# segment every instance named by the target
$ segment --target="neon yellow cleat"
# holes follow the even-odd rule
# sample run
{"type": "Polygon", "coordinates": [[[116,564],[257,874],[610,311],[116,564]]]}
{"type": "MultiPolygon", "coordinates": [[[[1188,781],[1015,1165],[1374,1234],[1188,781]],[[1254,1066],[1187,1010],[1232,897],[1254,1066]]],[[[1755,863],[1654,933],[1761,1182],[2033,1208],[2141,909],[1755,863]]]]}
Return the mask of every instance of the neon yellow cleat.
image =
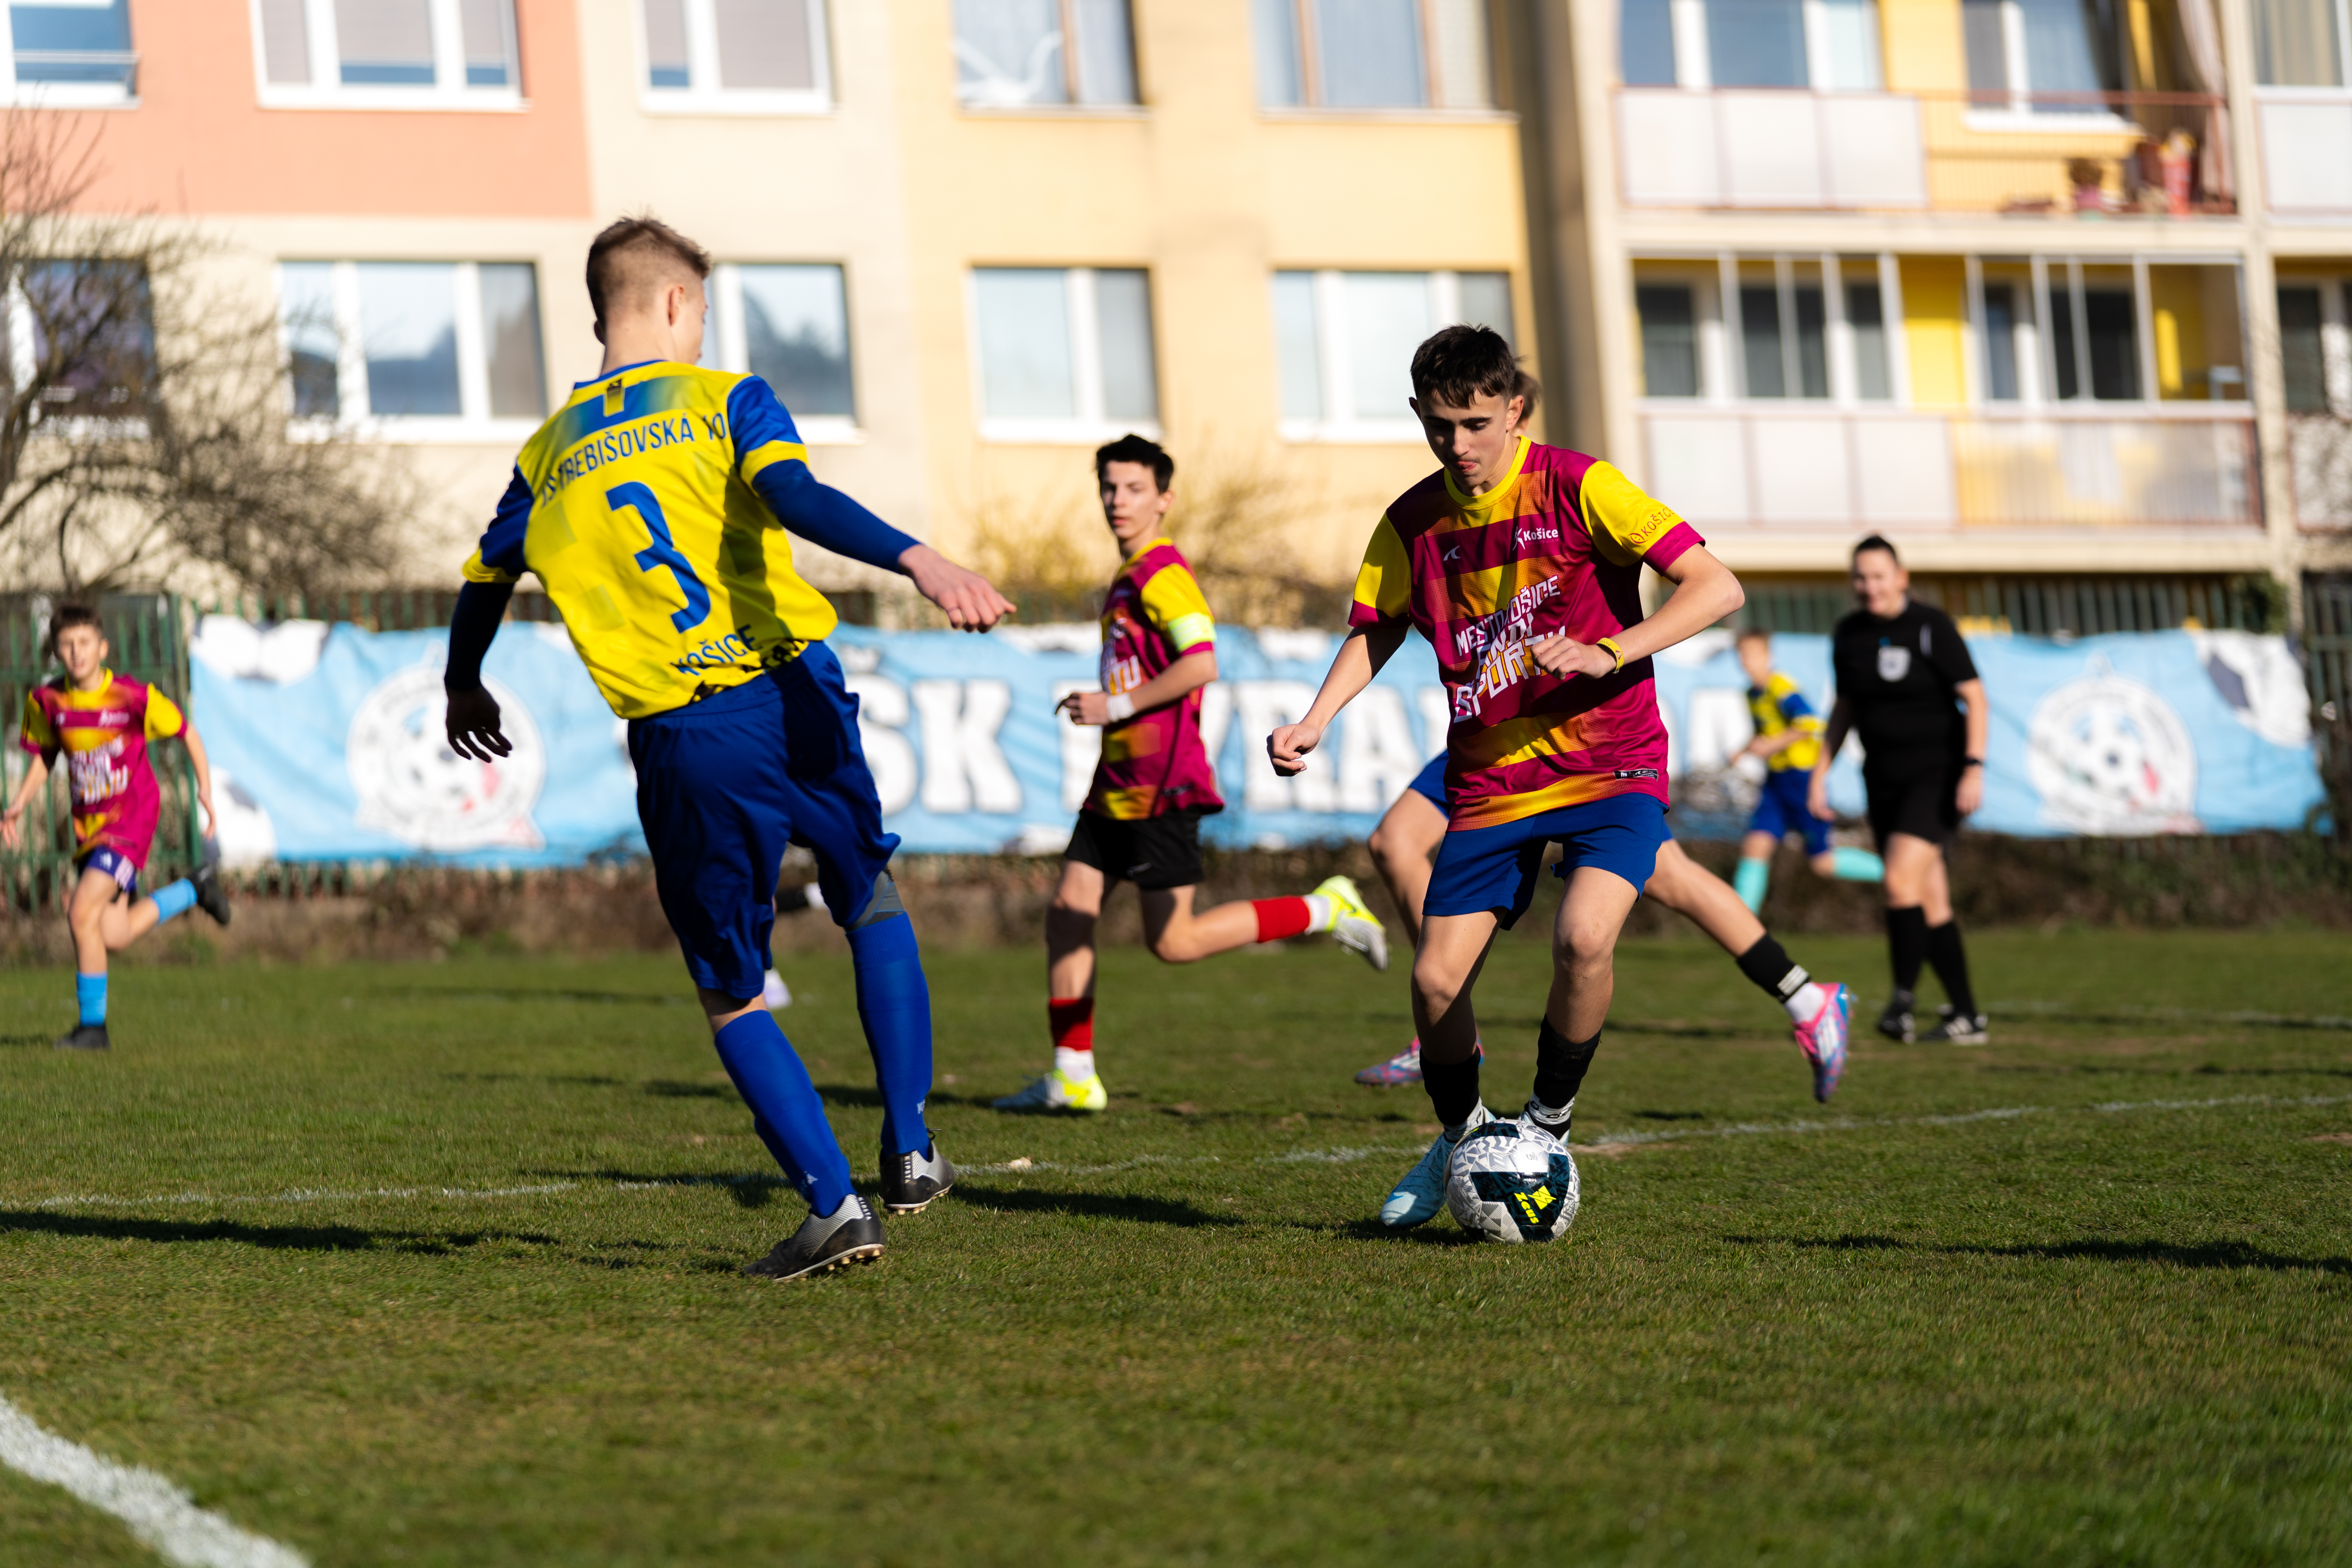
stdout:
{"type": "Polygon", "coordinates": [[[1329,878],[1314,889],[1314,895],[1330,900],[1337,918],[1333,933],[1339,945],[1360,955],[1377,971],[1386,971],[1389,962],[1389,948],[1384,928],[1365,903],[1353,879],[1342,875],[1329,878]]]}
{"type": "Polygon", "coordinates": [[[1091,1074],[1083,1080],[1073,1080],[1057,1067],[1030,1082],[1022,1091],[993,1100],[993,1108],[1002,1111],[1037,1113],[1100,1113],[1108,1109],[1108,1092],[1098,1074],[1091,1074]]]}

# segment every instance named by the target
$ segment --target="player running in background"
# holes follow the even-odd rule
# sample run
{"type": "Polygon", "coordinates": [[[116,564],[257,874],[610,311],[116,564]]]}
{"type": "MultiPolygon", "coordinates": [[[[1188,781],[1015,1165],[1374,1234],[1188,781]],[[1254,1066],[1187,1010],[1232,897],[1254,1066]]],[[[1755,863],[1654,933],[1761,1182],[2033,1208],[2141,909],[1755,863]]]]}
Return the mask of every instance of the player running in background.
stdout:
{"type": "Polygon", "coordinates": [[[984,630],[1013,608],[992,586],[814,479],[791,417],[761,378],[699,369],[710,258],[667,226],[644,217],[610,225],[591,246],[586,278],[604,363],[524,447],[509,486],[466,574],[452,626],[446,679],[449,743],[491,766],[510,749],[479,672],[518,577],[538,574],[593,679],[628,729],[640,813],[663,909],[677,934],[727,1072],[753,1112],[755,1131],[812,1207],[806,1222],[745,1272],[783,1280],[879,1256],[883,1228],[858,1194],[811,1079],[761,1000],[780,861],[792,840],[813,848],[825,902],[851,944],[858,1004],[884,1103],[880,1190],[889,1210],[914,1213],[947,1190],[956,1176],[924,1125],[932,1062],[929,994],[912,931],[887,867],[892,852],[839,662],[822,640],[837,624],[832,605],[797,574],[783,528],[845,556],[904,574],[959,629],[984,630]]]}
{"type": "Polygon", "coordinates": [[[1554,927],[1554,978],[1539,1033],[1534,1089],[1524,1115],[1565,1140],[1576,1094],[1597,1050],[1613,989],[1613,944],[1664,842],[1666,742],[1648,660],[1739,608],[1739,584],[1687,524],[1605,462],[1530,441],[1520,430],[1519,369],[1507,343],[1489,328],[1451,326],[1422,343],[1412,361],[1412,405],[1442,468],[1393,501],[1374,530],[1357,581],[1351,628],[1307,716],[1267,738],[1276,771],[1296,774],[1338,714],[1415,628],[1433,647],[1451,708],[1446,778],[1449,825],[1427,888],[1411,989],[1426,1088],[1444,1130],[1381,1207],[1384,1226],[1414,1226],[1438,1212],[1453,1145],[1490,1115],[1481,1101],[1471,989],[1496,931],[1513,924],[1529,905],[1548,841],[1560,842],[1566,889],[1554,927]],[[1657,613],[1643,618],[1638,572],[1645,562],[1677,585],[1657,613]]]}
{"type": "Polygon", "coordinates": [[[1071,693],[1059,705],[1072,723],[1103,727],[1100,759],[1066,850],[1061,879],[1047,916],[1048,1015],[1055,1065],[1024,1089],[993,1102],[1003,1111],[1100,1112],[1108,1100],[1095,1063],[1093,1031],[1097,925],[1108,885],[1124,878],[1139,889],[1148,947],[1163,963],[1186,963],[1251,944],[1326,931],[1380,970],[1387,966],[1386,935],[1349,878],[1333,876],[1307,896],[1228,902],[1196,913],[1192,899],[1203,877],[1199,822],[1223,806],[1199,726],[1202,690],[1217,678],[1214,619],[1186,560],[1161,530],[1172,500],[1173,460],[1157,443],[1131,434],[1097,450],[1096,463],[1101,505],[1123,559],[1104,600],[1100,691],[1071,693]]]}
{"type": "Polygon", "coordinates": [[[1771,633],[1751,626],[1739,632],[1736,645],[1738,660],[1749,681],[1747,697],[1757,732],[1742,754],[1763,758],[1768,771],[1745,837],[1733,886],[1748,910],[1759,910],[1769,889],[1772,858],[1782,838],[1791,831],[1802,833],[1812,869],[1822,878],[1868,882],[1883,881],[1885,866],[1877,855],[1856,847],[1831,846],[1828,823],[1810,811],[1807,800],[1811,771],[1819,756],[1822,721],[1813,712],[1791,678],[1771,668],[1771,633]]]}
{"type": "Polygon", "coordinates": [[[226,926],[231,910],[211,866],[138,899],[136,879],[147,861],[160,817],[161,794],[148,753],[150,742],[177,736],[188,749],[205,823],[215,821],[208,760],[196,730],[165,694],[106,668],[110,647],[94,609],[68,603],[53,615],[48,645],[66,674],[28,692],[23,712],[21,743],[33,759],[0,820],[0,840],[12,849],[23,843],[23,815],[61,752],[66,757],[78,876],[66,912],[75,951],[78,1026],[54,1043],[60,1048],[108,1050],[108,957],[194,905],[226,926]]]}
{"type": "MultiPolygon", "coordinates": [[[[1811,1068],[1815,1099],[1825,1103],[1835,1091],[1844,1069],[1852,997],[1842,983],[1816,983],[1787,953],[1729,886],[1687,856],[1670,834],[1658,850],[1654,872],[1642,892],[1645,896],[1687,917],[1733,957],[1743,973],[1788,1012],[1795,1039],[1811,1068]]],[[[1382,816],[1370,844],[1377,866],[1416,945],[1433,857],[1445,839],[1447,822],[1444,781],[1446,755],[1440,752],[1382,816]]],[[[1417,1036],[1403,1052],[1356,1073],[1356,1081],[1374,1087],[1421,1082],[1421,1045],[1417,1036]]]]}
{"type": "Polygon", "coordinates": [[[1987,1020],[1977,1007],[1949,891],[1947,847],[1961,819],[1980,805],[1990,713],[1985,689],[1957,626],[1942,609],[1909,598],[1909,579],[1891,542],[1872,534],[1854,546],[1851,579],[1861,607],[1840,621],[1832,632],[1832,666],[1837,691],[1820,756],[1812,769],[1809,805],[1814,816],[1828,819],[1827,771],[1851,729],[1865,747],[1863,772],[1871,825],[1885,861],[1885,898],[1894,991],[1876,1027],[1891,1039],[1966,1045],[1987,1043],[1987,1020]],[[1916,1030],[1915,991],[1923,963],[1933,965],[1949,997],[1939,1022],[1922,1036],[1916,1030]]]}

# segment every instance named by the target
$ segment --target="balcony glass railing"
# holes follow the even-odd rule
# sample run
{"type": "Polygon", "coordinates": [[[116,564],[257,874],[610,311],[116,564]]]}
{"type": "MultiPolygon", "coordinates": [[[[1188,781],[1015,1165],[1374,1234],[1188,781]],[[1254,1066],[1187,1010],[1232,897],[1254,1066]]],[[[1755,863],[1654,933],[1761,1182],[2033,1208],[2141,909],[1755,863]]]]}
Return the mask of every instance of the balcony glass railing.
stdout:
{"type": "Polygon", "coordinates": [[[2236,200],[2229,184],[2224,104],[2217,96],[2175,93],[1822,92],[1779,89],[1701,90],[1673,88],[1626,88],[1617,93],[1620,191],[1628,205],[1715,208],[1914,209],[2099,216],[2188,216],[2234,212],[2236,200]]]}
{"type": "Polygon", "coordinates": [[[2244,405],[2120,411],[2049,407],[2014,413],[1651,405],[1642,415],[1649,487],[1701,527],[1825,530],[1888,529],[2252,530],[2260,527],[2252,413],[2244,405]]]}

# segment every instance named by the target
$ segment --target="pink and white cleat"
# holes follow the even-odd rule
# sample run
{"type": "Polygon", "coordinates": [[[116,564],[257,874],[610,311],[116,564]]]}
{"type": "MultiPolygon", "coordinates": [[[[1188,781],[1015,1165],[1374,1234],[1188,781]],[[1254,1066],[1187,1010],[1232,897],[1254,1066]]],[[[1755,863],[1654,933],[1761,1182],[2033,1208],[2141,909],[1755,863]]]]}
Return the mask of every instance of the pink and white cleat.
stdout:
{"type": "Polygon", "coordinates": [[[1421,1046],[1416,1036],[1405,1049],[1387,1060],[1360,1069],[1354,1076],[1357,1083],[1377,1087],[1391,1087],[1419,1083],[1423,1078],[1420,1057],[1421,1046]]]}
{"type": "Polygon", "coordinates": [[[1835,1092],[1845,1068],[1851,1011],[1851,992],[1840,982],[1826,986],[1827,1001],[1811,1020],[1793,1026],[1793,1036],[1812,1068],[1814,1095],[1817,1102],[1826,1103],[1835,1092]]]}

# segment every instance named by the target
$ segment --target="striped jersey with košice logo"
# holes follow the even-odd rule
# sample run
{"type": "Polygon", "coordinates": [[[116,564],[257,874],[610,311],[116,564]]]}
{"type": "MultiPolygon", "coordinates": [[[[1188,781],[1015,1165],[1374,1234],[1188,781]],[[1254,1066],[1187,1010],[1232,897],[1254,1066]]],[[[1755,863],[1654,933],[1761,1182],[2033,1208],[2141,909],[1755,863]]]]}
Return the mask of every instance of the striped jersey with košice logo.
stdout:
{"type": "Polygon", "coordinates": [[[1781,672],[1772,671],[1763,688],[1749,688],[1746,695],[1758,734],[1769,739],[1793,730],[1806,736],[1770,754],[1766,762],[1770,772],[1811,771],[1819,758],[1823,721],[1811,709],[1793,679],[1781,672]]]}
{"type": "MultiPolygon", "coordinates": [[[[1123,562],[1106,595],[1102,616],[1101,688],[1109,696],[1138,689],[1188,654],[1214,650],[1215,626],[1210,608],[1184,557],[1164,536],[1139,548],[1123,562]]],[[[1183,809],[1222,811],[1213,760],[1207,756],[1199,721],[1205,688],[1197,688],[1181,699],[1136,714],[1103,730],[1101,752],[1084,810],[1117,820],[1145,819],[1183,809]]]]}
{"type": "Polygon", "coordinates": [[[53,763],[61,753],[65,761],[78,858],[102,846],[115,849],[143,869],[160,817],[160,791],[148,756],[149,741],[181,735],[186,727],[183,712],[168,697],[145,683],[108,672],[96,690],[80,690],[61,680],[34,688],[26,698],[20,742],[25,750],[53,763]]]}
{"type": "Polygon", "coordinates": [[[657,361],[624,369],[582,385],[523,447],[507,493],[464,574],[472,583],[514,583],[526,569],[540,576],[584,664],[617,715],[633,719],[660,713],[750,680],[833,631],[837,616],[826,599],[795,573],[791,544],[757,488],[763,471],[808,458],[789,415],[762,379],[657,361]]]}
{"type": "Polygon", "coordinates": [[[1453,831],[1491,826],[1621,793],[1642,792],[1665,802],[1667,743],[1647,658],[1606,677],[1552,676],[1536,666],[1527,644],[1561,632],[1588,645],[1642,620],[1638,572],[1644,562],[1662,570],[1703,540],[1691,527],[1604,461],[1523,438],[1505,478],[1484,496],[1470,497],[1443,470],[1400,496],[1376,526],[1357,580],[1351,626],[1408,622],[1431,641],[1451,706],[1445,780],[1453,831]]]}

